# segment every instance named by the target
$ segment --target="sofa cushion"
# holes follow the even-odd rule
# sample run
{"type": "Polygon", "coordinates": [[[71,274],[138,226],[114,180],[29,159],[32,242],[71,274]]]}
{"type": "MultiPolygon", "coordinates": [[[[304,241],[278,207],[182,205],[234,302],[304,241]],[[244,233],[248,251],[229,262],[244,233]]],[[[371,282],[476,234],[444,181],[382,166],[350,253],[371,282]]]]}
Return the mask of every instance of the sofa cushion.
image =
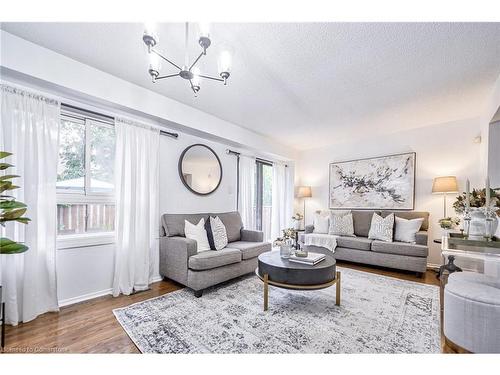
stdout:
{"type": "Polygon", "coordinates": [[[206,270],[215,268],[235,263],[241,262],[242,258],[242,254],[240,250],[226,248],[221,250],[215,251],[207,251],[194,255],[189,258],[188,264],[190,269],[195,270],[206,270]]]}
{"type": "Polygon", "coordinates": [[[339,236],[341,237],[337,237],[337,246],[339,247],[355,249],[360,250],[371,250],[371,245],[373,241],[373,240],[367,238],[361,237],[351,237],[339,236]]]}
{"type": "Polygon", "coordinates": [[[375,212],[378,214],[381,213],[378,211],[368,210],[366,211],[352,211],[354,226],[354,234],[357,236],[368,237],[368,235],[371,224],[372,217],[375,212]]]}
{"type": "Polygon", "coordinates": [[[371,250],[375,252],[394,254],[401,255],[421,257],[427,257],[428,253],[428,247],[426,246],[420,245],[401,242],[389,242],[374,240],[371,245],[371,250]]]}
{"type": "Polygon", "coordinates": [[[271,244],[267,242],[255,242],[241,241],[237,241],[228,244],[226,249],[237,249],[241,252],[243,260],[254,258],[265,252],[273,250],[271,244]]]}
{"type": "Polygon", "coordinates": [[[429,212],[409,211],[382,211],[382,217],[385,217],[392,213],[397,217],[399,217],[405,219],[409,219],[424,218],[424,220],[420,228],[422,230],[428,230],[429,220],[429,212]]]}
{"type": "Polygon", "coordinates": [[[185,225],[184,219],[195,225],[203,218],[207,221],[209,214],[199,213],[201,214],[162,214],[162,225],[166,236],[171,237],[176,236],[180,236],[185,237],[185,233],[184,229],[185,225]]]}
{"type": "Polygon", "coordinates": [[[214,213],[210,216],[218,216],[223,223],[226,229],[227,236],[228,242],[233,242],[241,240],[241,230],[243,226],[242,220],[239,212],[235,211],[234,212],[220,213],[214,213]]]}

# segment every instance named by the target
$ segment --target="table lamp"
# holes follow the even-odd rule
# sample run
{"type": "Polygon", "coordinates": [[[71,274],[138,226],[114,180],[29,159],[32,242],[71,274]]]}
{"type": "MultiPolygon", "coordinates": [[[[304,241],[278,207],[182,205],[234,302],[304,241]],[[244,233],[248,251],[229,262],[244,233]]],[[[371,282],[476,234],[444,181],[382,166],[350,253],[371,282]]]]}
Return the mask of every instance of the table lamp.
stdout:
{"type": "Polygon", "coordinates": [[[446,193],[458,193],[458,187],[457,180],[455,176],[443,176],[434,178],[433,182],[432,191],[433,194],[443,194],[443,204],[444,214],[443,218],[447,218],[446,207],[446,193]]]}
{"type": "Polygon", "coordinates": [[[298,198],[302,198],[303,200],[303,206],[304,226],[304,230],[305,228],[306,222],[305,215],[306,211],[305,202],[305,198],[309,198],[312,197],[312,193],[311,188],[310,186],[299,186],[297,190],[297,194],[296,197],[298,198]]]}

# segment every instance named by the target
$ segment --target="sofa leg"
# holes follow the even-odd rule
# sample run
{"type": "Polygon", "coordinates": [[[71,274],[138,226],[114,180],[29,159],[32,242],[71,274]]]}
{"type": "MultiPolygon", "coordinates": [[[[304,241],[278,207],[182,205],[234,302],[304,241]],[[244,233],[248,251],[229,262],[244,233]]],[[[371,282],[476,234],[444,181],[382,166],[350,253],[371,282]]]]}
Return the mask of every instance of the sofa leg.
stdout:
{"type": "Polygon", "coordinates": [[[203,290],[196,290],[194,291],[194,295],[197,299],[198,298],[202,297],[203,293],[203,290]]]}
{"type": "Polygon", "coordinates": [[[424,274],[423,272],[417,272],[415,273],[418,278],[423,278],[424,274]]]}

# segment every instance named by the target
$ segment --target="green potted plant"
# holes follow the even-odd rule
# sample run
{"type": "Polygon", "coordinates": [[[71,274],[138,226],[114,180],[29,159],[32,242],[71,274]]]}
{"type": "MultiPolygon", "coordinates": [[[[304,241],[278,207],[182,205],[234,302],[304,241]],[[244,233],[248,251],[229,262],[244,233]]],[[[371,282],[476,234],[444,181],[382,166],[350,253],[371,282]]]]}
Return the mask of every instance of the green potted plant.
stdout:
{"type": "MultiPolygon", "coordinates": [[[[11,180],[20,176],[9,174],[4,174],[7,169],[14,166],[4,162],[0,162],[0,170],[3,171],[0,177],[0,225],[4,227],[6,222],[12,221],[26,224],[31,220],[28,218],[23,216],[27,210],[26,204],[16,201],[15,197],[9,195],[9,191],[10,191],[20,188],[14,184],[11,180]]],[[[0,237],[0,254],[13,254],[22,253],[28,250],[27,246],[4,237],[0,237]]],[[[13,154],[4,151],[0,151],[0,160],[1,160],[13,154]]]]}
{"type": "MultiPolygon", "coordinates": [[[[24,224],[26,224],[31,220],[23,215],[27,212],[27,205],[16,200],[15,197],[11,196],[8,192],[20,188],[11,181],[19,176],[6,173],[7,169],[14,166],[1,160],[13,154],[4,151],[0,151],[0,169],[1,173],[0,178],[0,224],[3,228],[7,222],[18,222],[24,224]]],[[[5,237],[0,237],[0,255],[7,254],[15,254],[22,253],[28,250],[27,246],[5,237]]],[[[2,321],[1,347],[3,350],[4,344],[3,340],[4,334],[5,315],[5,310],[2,298],[2,287],[0,284],[0,301],[2,321]]]]}

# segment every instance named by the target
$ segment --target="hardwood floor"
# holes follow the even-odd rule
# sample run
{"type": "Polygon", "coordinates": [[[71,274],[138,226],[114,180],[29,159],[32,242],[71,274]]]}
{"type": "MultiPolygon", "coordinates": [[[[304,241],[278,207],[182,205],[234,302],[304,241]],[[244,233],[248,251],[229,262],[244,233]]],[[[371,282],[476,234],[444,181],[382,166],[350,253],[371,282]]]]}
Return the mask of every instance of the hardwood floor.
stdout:
{"type": "MultiPolygon", "coordinates": [[[[108,296],[98,298],[62,308],[59,313],[47,313],[28,323],[21,324],[16,327],[7,326],[5,353],[139,353],[137,348],[114,317],[112,310],[177,290],[182,286],[171,281],[163,281],[152,284],[150,290],[142,292],[129,296],[122,296],[115,298],[108,296]]],[[[392,277],[434,285],[439,285],[435,271],[427,271],[421,279],[413,273],[407,273],[378,268],[338,262],[340,266],[392,277]]],[[[443,352],[448,353],[455,352],[442,341],[443,352]]]]}

